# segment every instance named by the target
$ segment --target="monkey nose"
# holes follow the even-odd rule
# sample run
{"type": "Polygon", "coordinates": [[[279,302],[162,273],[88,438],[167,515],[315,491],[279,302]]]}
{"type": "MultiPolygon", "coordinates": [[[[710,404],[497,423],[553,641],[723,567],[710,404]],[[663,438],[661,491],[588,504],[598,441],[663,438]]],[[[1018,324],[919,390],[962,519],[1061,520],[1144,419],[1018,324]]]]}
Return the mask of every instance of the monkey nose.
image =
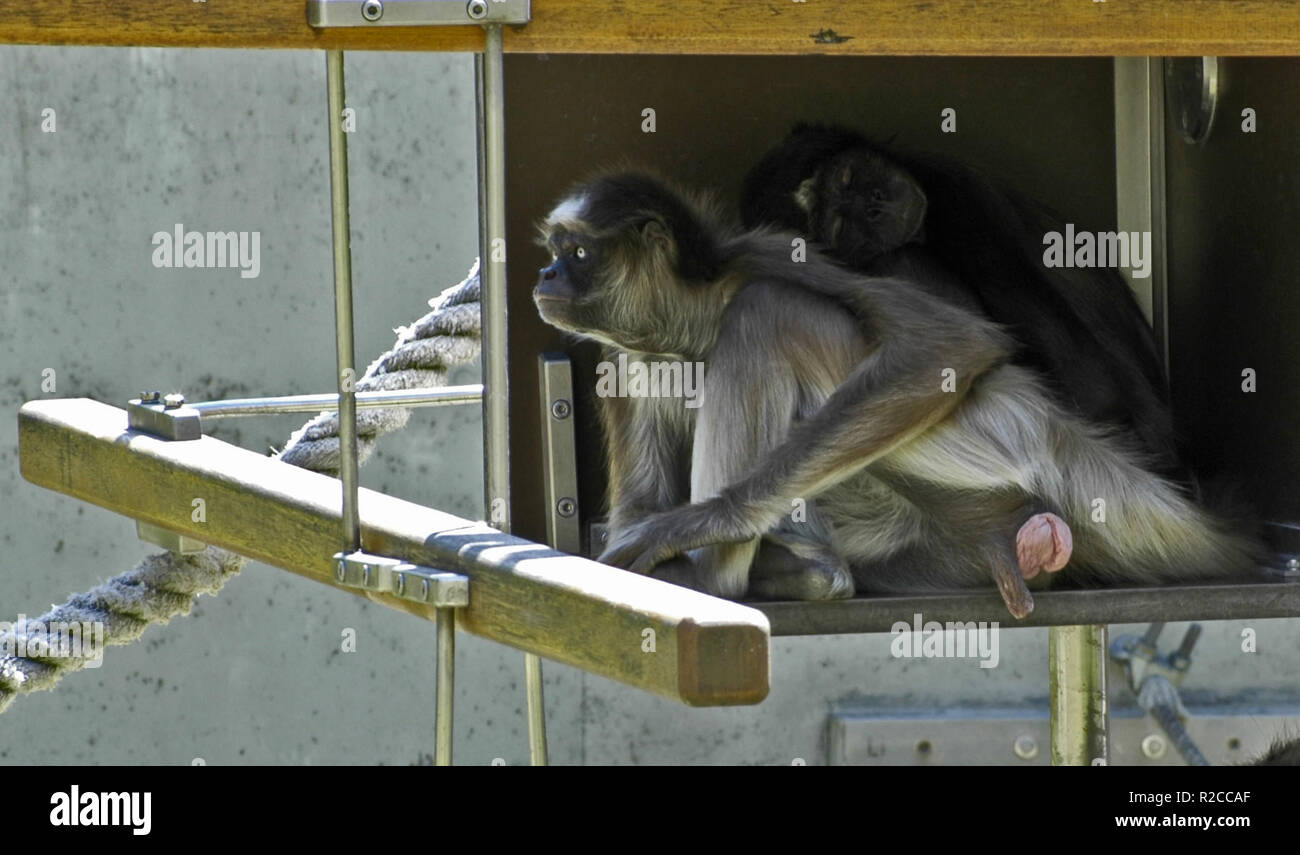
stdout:
{"type": "Polygon", "coordinates": [[[556,271],[551,266],[540,270],[539,272],[542,280],[547,281],[554,279],[556,275],[556,271]]]}

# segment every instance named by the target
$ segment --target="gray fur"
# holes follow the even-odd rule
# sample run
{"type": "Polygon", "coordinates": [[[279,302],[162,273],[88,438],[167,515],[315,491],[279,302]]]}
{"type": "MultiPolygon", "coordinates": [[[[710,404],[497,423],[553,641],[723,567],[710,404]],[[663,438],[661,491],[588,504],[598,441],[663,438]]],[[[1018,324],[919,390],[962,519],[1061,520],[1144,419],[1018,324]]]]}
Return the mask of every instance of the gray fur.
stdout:
{"type": "MultiPolygon", "coordinates": [[[[1189,501],[1176,487],[1146,470],[1125,442],[1062,411],[1032,372],[1006,363],[1011,343],[995,324],[906,281],[860,276],[811,251],[803,263],[791,260],[791,235],[761,231],[716,236],[725,267],[713,283],[686,282],[674,274],[680,262],[673,234],[652,225],[635,234],[587,235],[594,246],[607,248],[592,287],[565,305],[538,299],[544,318],[559,327],[633,351],[706,362],[702,406],[694,412],[675,399],[603,399],[602,409],[610,460],[611,542],[602,560],[673,579],[722,596],[760,595],[820,599],[862,592],[998,586],[1014,614],[1026,614],[1033,604],[1015,558],[1015,532],[1032,515],[1049,511],[1065,519],[1075,536],[1072,561],[1057,577],[1085,583],[1158,582],[1221,575],[1252,566],[1255,545],[1189,501]],[[1106,522],[1092,519],[1093,500],[1106,500],[1106,522]],[[802,502],[806,519],[791,514],[802,502]]],[[[580,230],[586,195],[560,205],[567,231],[580,230]]]]}

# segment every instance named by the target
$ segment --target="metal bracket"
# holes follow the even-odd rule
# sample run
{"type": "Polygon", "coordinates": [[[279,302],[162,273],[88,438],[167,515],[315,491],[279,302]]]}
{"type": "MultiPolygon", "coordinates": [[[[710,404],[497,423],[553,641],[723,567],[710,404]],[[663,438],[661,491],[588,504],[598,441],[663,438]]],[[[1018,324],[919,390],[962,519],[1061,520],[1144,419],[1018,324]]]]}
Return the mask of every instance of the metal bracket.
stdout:
{"type": "Polygon", "coordinates": [[[531,20],[530,0],[307,0],[307,18],[310,26],[316,28],[391,26],[444,26],[486,24],[525,24],[531,20]]]}
{"type": "Polygon", "coordinates": [[[1202,630],[1200,623],[1194,623],[1189,626],[1177,650],[1167,654],[1159,654],[1157,640],[1166,623],[1157,622],[1149,625],[1143,636],[1122,635],[1114,639],[1110,647],[1110,657],[1123,666],[1129,686],[1135,694],[1139,692],[1142,684],[1149,676],[1158,675],[1168,679],[1175,687],[1181,684],[1191,664],[1191,654],[1202,630]]]}
{"type": "Polygon", "coordinates": [[[469,602],[469,579],[464,575],[409,563],[393,558],[357,551],[334,554],[336,580],[341,586],[394,595],[400,598],[441,608],[455,608],[467,606],[469,602]]]}
{"type": "Polygon", "coordinates": [[[569,358],[562,353],[541,353],[539,357],[539,385],[541,400],[544,499],[546,507],[548,541],[553,548],[571,554],[581,554],[581,530],[579,524],[572,373],[569,358]]]}
{"type": "Polygon", "coordinates": [[[185,405],[184,396],[178,393],[163,395],[159,392],[142,392],[140,399],[130,399],[127,407],[129,428],[171,440],[184,441],[202,438],[201,414],[198,410],[185,405]]]}
{"type": "Polygon", "coordinates": [[[1172,740],[1177,751],[1192,765],[1204,766],[1210,763],[1189,734],[1187,727],[1187,713],[1177,689],[1191,666],[1191,654],[1201,632],[1200,623],[1190,624],[1176,652],[1161,655],[1157,646],[1158,637],[1164,626],[1164,622],[1156,622],[1149,625],[1143,636],[1124,635],[1115,639],[1110,649],[1111,658],[1122,665],[1128,682],[1140,705],[1172,740]]]}
{"type": "Polygon", "coordinates": [[[162,547],[174,553],[182,555],[192,555],[201,553],[206,549],[207,544],[199,540],[157,525],[137,520],[136,525],[138,538],[148,543],[162,547]]]}

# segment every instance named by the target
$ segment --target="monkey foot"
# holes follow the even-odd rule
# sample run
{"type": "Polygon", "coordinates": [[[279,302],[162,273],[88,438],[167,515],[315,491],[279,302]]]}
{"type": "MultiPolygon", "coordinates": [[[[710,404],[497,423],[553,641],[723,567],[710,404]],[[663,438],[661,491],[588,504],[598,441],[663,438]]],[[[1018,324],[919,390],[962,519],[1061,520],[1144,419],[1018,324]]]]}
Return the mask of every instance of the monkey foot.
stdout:
{"type": "Polygon", "coordinates": [[[1020,619],[1025,617],[1032,612],[1034,605],[1033,598],[1026,585],[1023,576],[1007,562],[1003,564],[994,566],[994,581],[1009,611],[1015,618],[1020,619]]]}
{"type": "Polygon", "coordinates": [[[1025,579],[1032,579],[1041,571],[1056,572],[1065,567],[1071,557],[1073,546],[1072,534],[1069,527],[1063,519],[1051,513],[1041,513],[1030,518],[1019,530],[1016,536],[1016,552],[1021,573],[1025,579]]]}

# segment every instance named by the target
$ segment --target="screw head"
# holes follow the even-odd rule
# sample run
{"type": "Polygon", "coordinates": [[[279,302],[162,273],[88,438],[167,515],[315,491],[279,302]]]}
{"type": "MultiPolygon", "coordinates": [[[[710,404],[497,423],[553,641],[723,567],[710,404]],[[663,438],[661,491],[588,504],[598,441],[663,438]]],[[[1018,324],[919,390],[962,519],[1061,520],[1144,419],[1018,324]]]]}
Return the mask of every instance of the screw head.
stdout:
{"type": "Polygon", "coordinates": [[[362,16],[368,21],[374,22],[380,19],[383,14],[383,4],[378,0],[364,0],[361,8],[362,16]]]}
{"type": "Polygon", "coordinates": [[[1039,750],[1036,740],[1030,735],[1024,734],[1017,737],[1013,745],[1013,751],[1020,759],[1029,760],[1034,758],[1039,754],[1039,750]]]}
{"type": "Polygon", "coordinates": [[[163,397],[164,409],[174,409],[179,408],[184,405],[185,401],[184,395],[180,393],[170,393],[163,397]]]}
{"type": "Polygon", "coordinates": [[[1296,572],[1300,571],[1300,559],[1296,558],[1287,559],[1286,568],[1288,572],[1296,572]]]}
{"type": "Polygon", "coordinates": [[[571,517],[576,513],[576,502],[571,498],[565,497],[557,501],[556,506],[557,511],[561,516],[566,518],[571,517]]]}
{"type": "Polygon", "coordinates": [[[346,577],[346,567],[343,560],[339,560],[336,564],[335,576],[339,582],[343,582],[346,577]]]}
{"type": "Polygon", "coordinates": [[[1167,743],[1163,736],[1156,734],[1149,734],[1141,741],[1141,749],[1144,755],[1150,759],[1159,759],[1165,755],[1167,748],[1167,743]]]}
{"type": "Polygon", "coordinates": [[[394,585],[395,593],[400,596],[404,594],[406,578],[404,573],[396,573],[394,585]]]}
{"type": "Polygon", "coordinates": [[[565,399],[557,399],[552,403],[551,411],[554,418],[562,420],[568,418],[572,412],[572,407],[569,401],[565,399]]]}
{"type": "Polygon", "coordinates": [[[467,7],[467,13],[470,18],[474,20],[482,20],[487,17],[489,9],[486,0],[470,0],[467,7]]]}

